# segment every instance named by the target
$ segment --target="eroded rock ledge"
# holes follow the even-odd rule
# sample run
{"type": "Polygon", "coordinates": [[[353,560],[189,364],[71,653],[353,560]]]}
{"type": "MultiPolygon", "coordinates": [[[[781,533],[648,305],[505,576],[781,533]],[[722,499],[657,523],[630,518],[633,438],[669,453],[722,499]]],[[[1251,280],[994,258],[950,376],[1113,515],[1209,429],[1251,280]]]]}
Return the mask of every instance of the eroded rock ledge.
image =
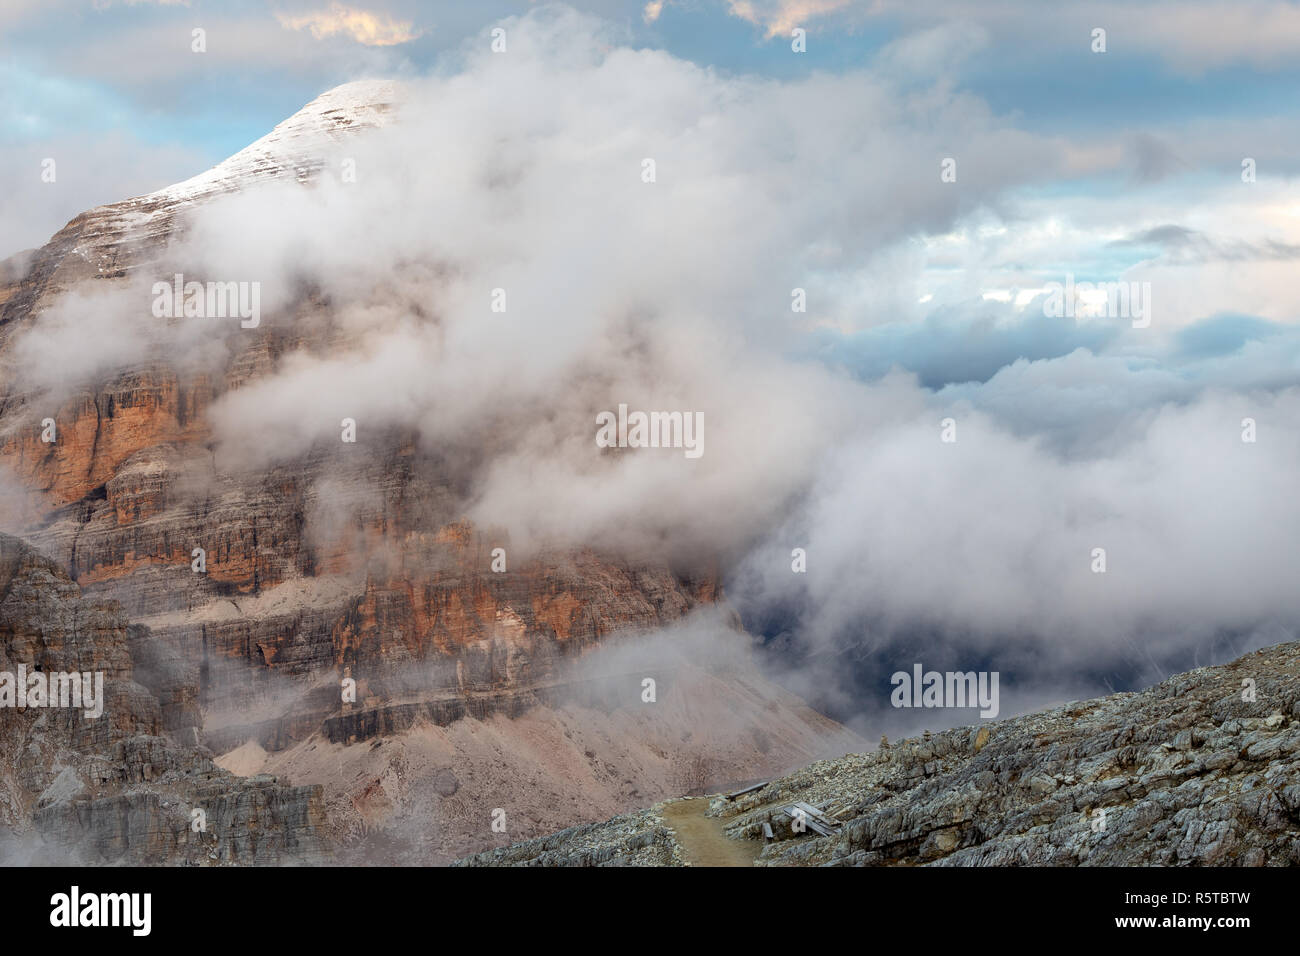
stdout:
{"type": "Polygon", "coordinates": [[[117,604],[88,601],[61,567],[18,539],[0,533],[0,671],[101,672],[104,677],[105,712],[93,719],[78,709],[0,707],[0,862],[7,864],[316,864],[330,859],[321,787],[292,786],[269,775],[240,778],[215,765],[211,752],[193,742],[194,730],[175,736],[167,729],[169,711],[183,712],[193,707],[172,670],[165,648],[153,648],[147,629],[130,626],[117,604]]]}

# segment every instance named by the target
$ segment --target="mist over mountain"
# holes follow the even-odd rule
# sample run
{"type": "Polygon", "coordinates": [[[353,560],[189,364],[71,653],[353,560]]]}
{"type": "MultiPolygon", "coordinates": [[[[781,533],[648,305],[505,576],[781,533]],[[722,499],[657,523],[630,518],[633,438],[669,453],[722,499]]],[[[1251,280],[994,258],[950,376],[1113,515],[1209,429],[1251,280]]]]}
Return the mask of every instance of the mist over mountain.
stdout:
{"type": "MultiPolygon", "coordinates": [[[[703,61],[641,32],[684,12],[671,2],[635,10],[639,24],[553,4],[481,26],[425,64],[382,55],[425,36],[400,16],[283,15],[280,30],[367,49],[250,145],[175,185],[85,209],[44,242],[0,262],[0,525],[19,589],[65,625],[51,638],[24,605],[0,606],[14,661],[110,659],[120,710],[102,733],[15,719],[14,740],[33,740],[48,759],[6,765],[4,822],[30,859],[85,844],[89,861],[439,863],[693,792],[744,784],[875,740],[980,722],[975,706],[900,707],[892,694],[898,672],[998,674],[1000,719],[1149,685],[1299,637],[1300,338],[1294,272],[1300,248],[1290,136],[1230,124],[1251,145],[1230,150],[1193,115],[1153,129],[1010,102],[986,71],[1021,26],[991,18],[920,23],[891,8],[899,32],[866,54],[803,69],[703,61]],[[250,852],[242,816],[215,846],[187,841],[184,815],[154,807],[204,794],[208,773],[225,800],[284,816],[284,843],[250,852]],[[656,442],[629,440],[628,412],[651,422],[656,442]],[[657,430],[672,420],[696,426],[686,445],[657,430]],[[1247,180],[1241,149],[1260,155],[1247,180]]],[[[825,16],[856,37],[863,11],[775,2],[724,10],[784,57],[799,57],[798,24],[825,16]]],[[[1114,14],[1164,37],[1169,71],[1200,54],[1199,36],[1114,14]]],[[[1227,64],[1256,56],[1229,31],[1227,64]]]]}

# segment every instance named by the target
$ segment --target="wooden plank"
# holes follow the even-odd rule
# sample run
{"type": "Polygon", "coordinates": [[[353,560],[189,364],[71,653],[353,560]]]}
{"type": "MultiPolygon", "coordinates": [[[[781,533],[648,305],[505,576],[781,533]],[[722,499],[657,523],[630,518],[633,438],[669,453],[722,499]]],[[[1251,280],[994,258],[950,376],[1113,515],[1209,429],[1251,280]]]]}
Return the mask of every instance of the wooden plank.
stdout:
{"type": "Polygon", "coordinates": [[[728,800],[733,800],[738,797],[758,790],[763,788],[767,785],[768,781],[764,781],[736,791],[726,795],[728,800]]]}
{"type": "Polygon", "coordinates": [[[820,822],[808,812],[811,808],[806,804],[797,803],[782,809],[792,819],[797,821],[801,810],[803,814],[803,821],[806,827],[823,836],[829,836],[833,834],[833,828],[820,822]]]}

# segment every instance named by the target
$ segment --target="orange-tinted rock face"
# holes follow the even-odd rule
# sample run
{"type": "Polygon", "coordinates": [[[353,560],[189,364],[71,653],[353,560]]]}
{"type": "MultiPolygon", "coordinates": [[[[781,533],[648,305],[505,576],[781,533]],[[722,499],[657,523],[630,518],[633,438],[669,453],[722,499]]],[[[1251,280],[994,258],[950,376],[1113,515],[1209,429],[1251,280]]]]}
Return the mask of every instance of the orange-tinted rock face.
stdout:
{"type": "Polygon", "coordinates": [[[223,392],[274,368],[273,356],[294,345],[283,333],[259,330],[242,337],[224,372],[216,377],[179,371],[162,362],[109,377],[64,401],[55,412],[56,441],[44,442],[39,396],[0,392],[0,467],[12,482],[30,492],[35,513],[20,531],[60,560],[77,583],[96,597],[118,599],[132,619],[147,623],[195,670],[197,697],[210,714],[248,707],[282,692],[274,674],[305,682],[349,669],[383,694],[392,692],[394,675],[416,668],[428,692],[512,691],[552,679],[564,657],[582,653],[616,630],[656,628],[717,597],[712,579],[685,579],[664,566],[629,566],[612,556],[568,551],[509,561],[509,571],[493,571],[492,550],[508,541],[489,540],[462,518],[441,463],[404,433],[375,437],[363,456],[344,456],[336,449],[319,449],[269,469],[238,473],[221,470],[212,455],[207,410],[223,392]]]}
{"type": "Polygon", "coordinates": [[[202,379],[182,387],[174,373],[164,367],[125,375],[91,392],[83,391],[48,413],[27,404],[4,416],[9,430],[0,442],[0,456],[27,488],[41,492],[50,511],[85,498],[117,476],[128,458],[140,451],[174,443],[198,443],[206,440],[205,412],[213,391],[202,379]],[[47,441],[46,419],[54,419],[54,441],[47,441]]]}
{"type": "MultiPolygon", "coordinates": [[[[492,550],[508,543],[499,532],[491,541],[464,519],[448,466],[409,432],[368,432],[358,454],[325,447],[247,472],[219,460],[209,413],[222,396],[272,374],[299,349],[345,358],[365,345],[329,328],[329,306],[304,289],[301,299],[257,328],[229,327],[200,372],[188,355],[157,354],[129,368],[110,369],[60,397],[0,376],[0,482],[28,492],[30,512],[3,529],[22,534],[57,559],[89,596],[119,600],[130,619],[147,623],[195,674],[195,696],[210,715],[276,700],[285,692],[280,677],[303,686],[350,671],[375,693],[504,691],[551,679],[563,658],[581,653],[616,631],[661,626],[718,597],[712,579],[688,579],[661,565],[629,566],[616,556],[564,551],[528,559],[511,553],[507,572],[492,570],[492,550]],[[54,419],[55,441],[45,441],[47,418],[54,419]]],[[[0,370],[15,367],[15,347],[71,291],[112,288],[151,276],[194,203],[241,186],[243,179],[297,174],[302,162],[274,163],[261,153],[233,165],[228,175],[208,175],[182,187],[84,213],[28,258],[8,264],[0,277],[0,370]]],[[[326,122],[335,136],[342,113],[326,110],[285,125],[326,122]]],[[[358,128],[383,121],[383,103],[358,111],[358,128]]]]}
{"type": "MultiPolygon", "coordinates": [[[[336,627],[333,641],[337,665],[377,667],[396,654],[418,660],[442,655],[459,656],[468,648],[484,643],[503,643],[545,660],[583,650],[614,631],[653,628],[676,620],[701,601],[689,584],[664,569],[634,572],[591,555],[580,554],[556,563],[541,562],[509,575],[463,567],[421,578],[399,577],[380,583],[373,580],[336,627]]],[[[548,674],[532,670],[532,676],[539,680],[548,674]]]]}
{"type": "MultiPolygon", "coordinates": [[[[295,846],[306,863],[324,857],[320,788],[281,786],[257,777],[231,784],[194,745],[203,741],[219,753],[246,745],[305,760],[319,740],[323,747],[402,731],[418,722],[516,716],[554,704],[567,679],[565,664],[620,632],[656,628],[720,598],[716,578],[659,563],[564,547],[526,555],[511,548],[507,529],[489,531],[465,521],[465,466],[458,470],[410,431],[367,429],[358,445],[333,441],[255,467],[222,459],[212,412],[222,398],[267,377],[301,350],[343,361],[365,348],[331,324],[330,306],[307,291],[257,328],[231,330],[201,362],[155,350],[147,358],[79,380],[69,391],[44,391],[13,374],[24,335],[41,329],[64,294],[148,278],[191,207],[246,180],[297,174],[320,167],[258,149],[235,166],[234,179],[207,174],[174,189],[86,212],[20,264],[0,263],[0,530],[16,533],[51,559],[28,569],[55,583],[33,592],[60,596],[76,605],[71,613],[54,602],[7,631],[0,615],[0,650],[29,657],[50,650],[39,642],[58,631],[39,623],[43,615],[79,629],[81,641],[49,640],[47,645],[91,647],[124,687],[111,714],[86,744],[94,759],[67,785],[71,797],[45,809],[45,827],[58,841],[112,849],[105,859],[276,862],[293,858],[295,846]],[[266,831],[253,858],[235,858],[244,842],[240,827],[220,821],[220,846],[190,842],[188,820],[160,818],[129,785],[166,773],[185,783],[177,786],[172,805],[212,799],[266,831]],[[101,761],[122,770],[88,807],[72,783],[85,787],[101,761]],[[508,570],[494,568],[493,549],[507,548],[508,570]],[[45,419],[54,418],[55,441],[44,441],[45,419]]],[[[639,681],[609,719],[609,739],[599,759],[557,717],[553,735],[568,757],[582,756],[585,794],[595,785],[621,806],[663,782],[669,750],[700,727],[722,722],[697,716],[696,695],[683,691],[661,740],[640,748],[635,782],[610,767],[628,758],[627,740],[641,726],[639,681]]],[[[371,784],[335,796],[367,819],[384,817],[403,795],[371,784]]],[[[320,110],[332,136],[379,121],[387,100],[351,113],[320,110]]],[[[33,720],[0,735],[22,751],[36,735],[33,720]]],[[[477,824],[451,813],[446,830],[474,844],[477,824]]],[[[797,720],[785,736],[803,746],[822,731],[797,720]]],[[[24,776],[24,800],[52,784],[49,773],[24,776]]],[[[734,766],[750,772],[757,750],[737,744],[734,766]]],[[[45,767],[68,741],[43,738],[45,767]]],[[[495,750],[479,764],[513,776],[495,750]]],[[[555,819],[569,823],[572,807],[551,806],[555,819]]],[[[550,801],[530,783],[521,799],[550,801]]],[[[328,761],[306,769],[332,779],[328,761]]]]}

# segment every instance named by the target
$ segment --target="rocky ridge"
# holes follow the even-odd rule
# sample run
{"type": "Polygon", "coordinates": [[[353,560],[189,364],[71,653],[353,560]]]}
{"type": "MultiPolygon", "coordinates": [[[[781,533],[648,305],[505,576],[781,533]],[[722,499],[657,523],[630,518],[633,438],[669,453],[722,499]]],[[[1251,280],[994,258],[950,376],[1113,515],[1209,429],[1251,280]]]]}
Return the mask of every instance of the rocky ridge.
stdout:
{"type": "MultiPolygon", "coordinates": [[[[1048,711],[906,739],[873,751],[812,764],[733,800],[718,796],[709,811],[732,840],[763,840],[764,823],[774,830],[756,865],[1125,866],[1280,866],[1300,864],[1300,642],[1260,649],[1227,665],[1181,673],[1147,690],[1066,704],[1048,711]],[[805,802],[833,822],[830,835],[796,831],[784,807],[805,802]]],[[[634,864],[679,865],[684,856],[659,806],[466,858],[463,865],[573,865],[634,864]]]]}

